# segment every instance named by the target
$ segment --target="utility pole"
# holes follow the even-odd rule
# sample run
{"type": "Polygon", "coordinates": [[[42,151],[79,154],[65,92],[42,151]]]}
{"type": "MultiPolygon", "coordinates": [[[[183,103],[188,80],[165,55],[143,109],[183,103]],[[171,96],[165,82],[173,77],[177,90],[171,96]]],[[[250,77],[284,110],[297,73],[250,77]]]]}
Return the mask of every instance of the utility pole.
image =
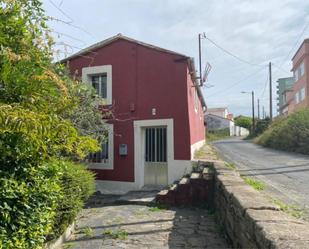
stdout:
{"type": "Polygon", "coordinates": [[[255,110],[254,105],[254,91],[252,91],[251,95],[252,93],[252,134],[256,133],[255,132],[255,117],[254,108],[255,110]]]}
{"type": "Polygon", "coordinates": [[[269,109],[270,113],[269,111],[270,117],[270,118],[271,123],[273,118],[272,105],[272,71],[271,62],[269,62],[269,89],[270,87],[269,92],[270,99],[269,105],[270,111],[269,109]]]}
{"type": "Polygon", "coordinates": [[[263,105],[262,109],[263,119],[265,119],[265,110],[263,105]]]}
{"type": "Polygon", "coordinates": [[[260,103],[259,99],[257,99],[258,113],[258,119],[260,119],[260,103]]]}
{"type": "Polygon", "coordinates": [[[200,80],[199,83],[200,81],[200,85],[201,87],[203,83],[202,82],[202,68],[201,53],[201,34],[198,34],[199,48],[199,76],[200,80]]]}

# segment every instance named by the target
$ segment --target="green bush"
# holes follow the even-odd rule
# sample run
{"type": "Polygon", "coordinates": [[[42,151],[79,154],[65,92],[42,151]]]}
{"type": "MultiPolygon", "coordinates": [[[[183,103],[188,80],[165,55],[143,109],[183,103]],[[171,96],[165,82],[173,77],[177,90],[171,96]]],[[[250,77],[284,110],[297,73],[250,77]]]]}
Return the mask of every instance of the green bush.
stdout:
{"type": "MultiPolygon", "coordinates": [[[[17,171],[9,176],[6,171],[0,170],[0,248],[12,249],[41,248],[45,240],[45,235],[50,231],[51,227],[50,221],[53,219],[57,202],[60,196],[60,187],[58,183],[58,179],[59,175],[58,170],[54,165],[44,164],[36,167],[29,166],[27,167],[15,168],[17,171]]],[[[1,160],[0,165],[4,162],[1,160]]]]}
{"type": "Polygon", "coordinates": [[[309,109],[303,109],[293,113],[286,117],[281,117],[277,118],[265,132],[256,139],[257,143],[264,146],[282,150],[289,151],[306,154],[309,154],[309,109]]]}
{"type": "Polygon", "coordinates": [[[255,136],[256,136],[263,133],[267,129],[270,124],[270,118],[267,118],[263,119],[258,119],[256,122],[255,132],[255,136]]]}
{"type": "Polygon", "coordinates": [[[61,161],[63,162],[58,162],[61,170],[60,184],[61,192],[61,197],[58,201],[58,204],[56,209],[56,213],[51,233],[47,236],[47,240],[51,240],[57,237],[62,234],[65,230],[74,220],[77,214],[82,208],[84,203],[93,193],[95,189],[94,180],[94,173],[86,170],[84,166],[79,164],[75,164],[71,162],[65,161],[61,161]]]}
{"type": "MultiPolygon", "coordinates": [[[[88,136],[91,132],[82,134],[74,121],[74,117],[70,119],[66,118],[72,112],[80,111],[81,102],[78,93],[78,83],[65,74],[62,66],[52,62],[52,41],[46,23],[47,17],[44,12],[41,0],[2,0],[0,11],[0,177],[0,249],[35,249],[42,248],[48,234],[59,234],[69,222],[82,205],[82,201],[92,192],[92,176],[77,166],[71,164],[66,160],[81,159],[90,152],[94,152],[99,149],[97,141],[88,136]],[[64,204],[66,200],[71,200],[70,204],[64,204]]],[[[85,121],[92,113],[89,107],[83,116],[85,121]]],[[[89,99],[87,106],[91,104],[89,99]]]]}

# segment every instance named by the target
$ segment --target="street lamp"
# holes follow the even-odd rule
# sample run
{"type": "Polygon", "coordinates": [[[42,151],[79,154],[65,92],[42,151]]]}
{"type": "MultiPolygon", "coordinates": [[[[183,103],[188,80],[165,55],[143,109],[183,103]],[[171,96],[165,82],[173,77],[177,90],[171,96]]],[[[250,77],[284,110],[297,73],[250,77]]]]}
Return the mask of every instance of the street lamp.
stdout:
{"type": "Polygon", "coordinates": [[[254,91],[250,92],[247,92],[243,91],[240,93],[247,94],[251,94],[252,96],[252,134],[256,133],[255,132],[255,120],[254,105],[254,91]]]}

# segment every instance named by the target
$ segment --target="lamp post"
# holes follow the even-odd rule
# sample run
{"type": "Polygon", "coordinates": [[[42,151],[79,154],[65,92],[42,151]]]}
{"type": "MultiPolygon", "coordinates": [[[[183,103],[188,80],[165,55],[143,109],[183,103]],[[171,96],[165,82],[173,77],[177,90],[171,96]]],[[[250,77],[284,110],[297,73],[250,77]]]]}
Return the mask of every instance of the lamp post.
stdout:
{"type": "Polygon", "coordinates": [[[252,131],[251,131],[253,135],[255,132],[255,117],[254,108],[255,110],[254,105],[254,91],[250,92],[241,91],[243,92],[240,93],[247,94],[251,94],[252,96],[252,131]]]}

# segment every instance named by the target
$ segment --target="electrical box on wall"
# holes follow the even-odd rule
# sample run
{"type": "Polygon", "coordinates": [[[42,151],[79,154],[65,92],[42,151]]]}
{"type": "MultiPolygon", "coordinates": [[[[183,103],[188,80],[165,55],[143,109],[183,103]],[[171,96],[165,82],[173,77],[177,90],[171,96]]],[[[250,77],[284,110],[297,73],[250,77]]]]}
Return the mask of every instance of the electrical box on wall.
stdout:
{"type": "Polygon", "coordinates": [[[123,156],[128,154],[127,149],[127,144],[119,144],[119,155],[123,156]]]}

